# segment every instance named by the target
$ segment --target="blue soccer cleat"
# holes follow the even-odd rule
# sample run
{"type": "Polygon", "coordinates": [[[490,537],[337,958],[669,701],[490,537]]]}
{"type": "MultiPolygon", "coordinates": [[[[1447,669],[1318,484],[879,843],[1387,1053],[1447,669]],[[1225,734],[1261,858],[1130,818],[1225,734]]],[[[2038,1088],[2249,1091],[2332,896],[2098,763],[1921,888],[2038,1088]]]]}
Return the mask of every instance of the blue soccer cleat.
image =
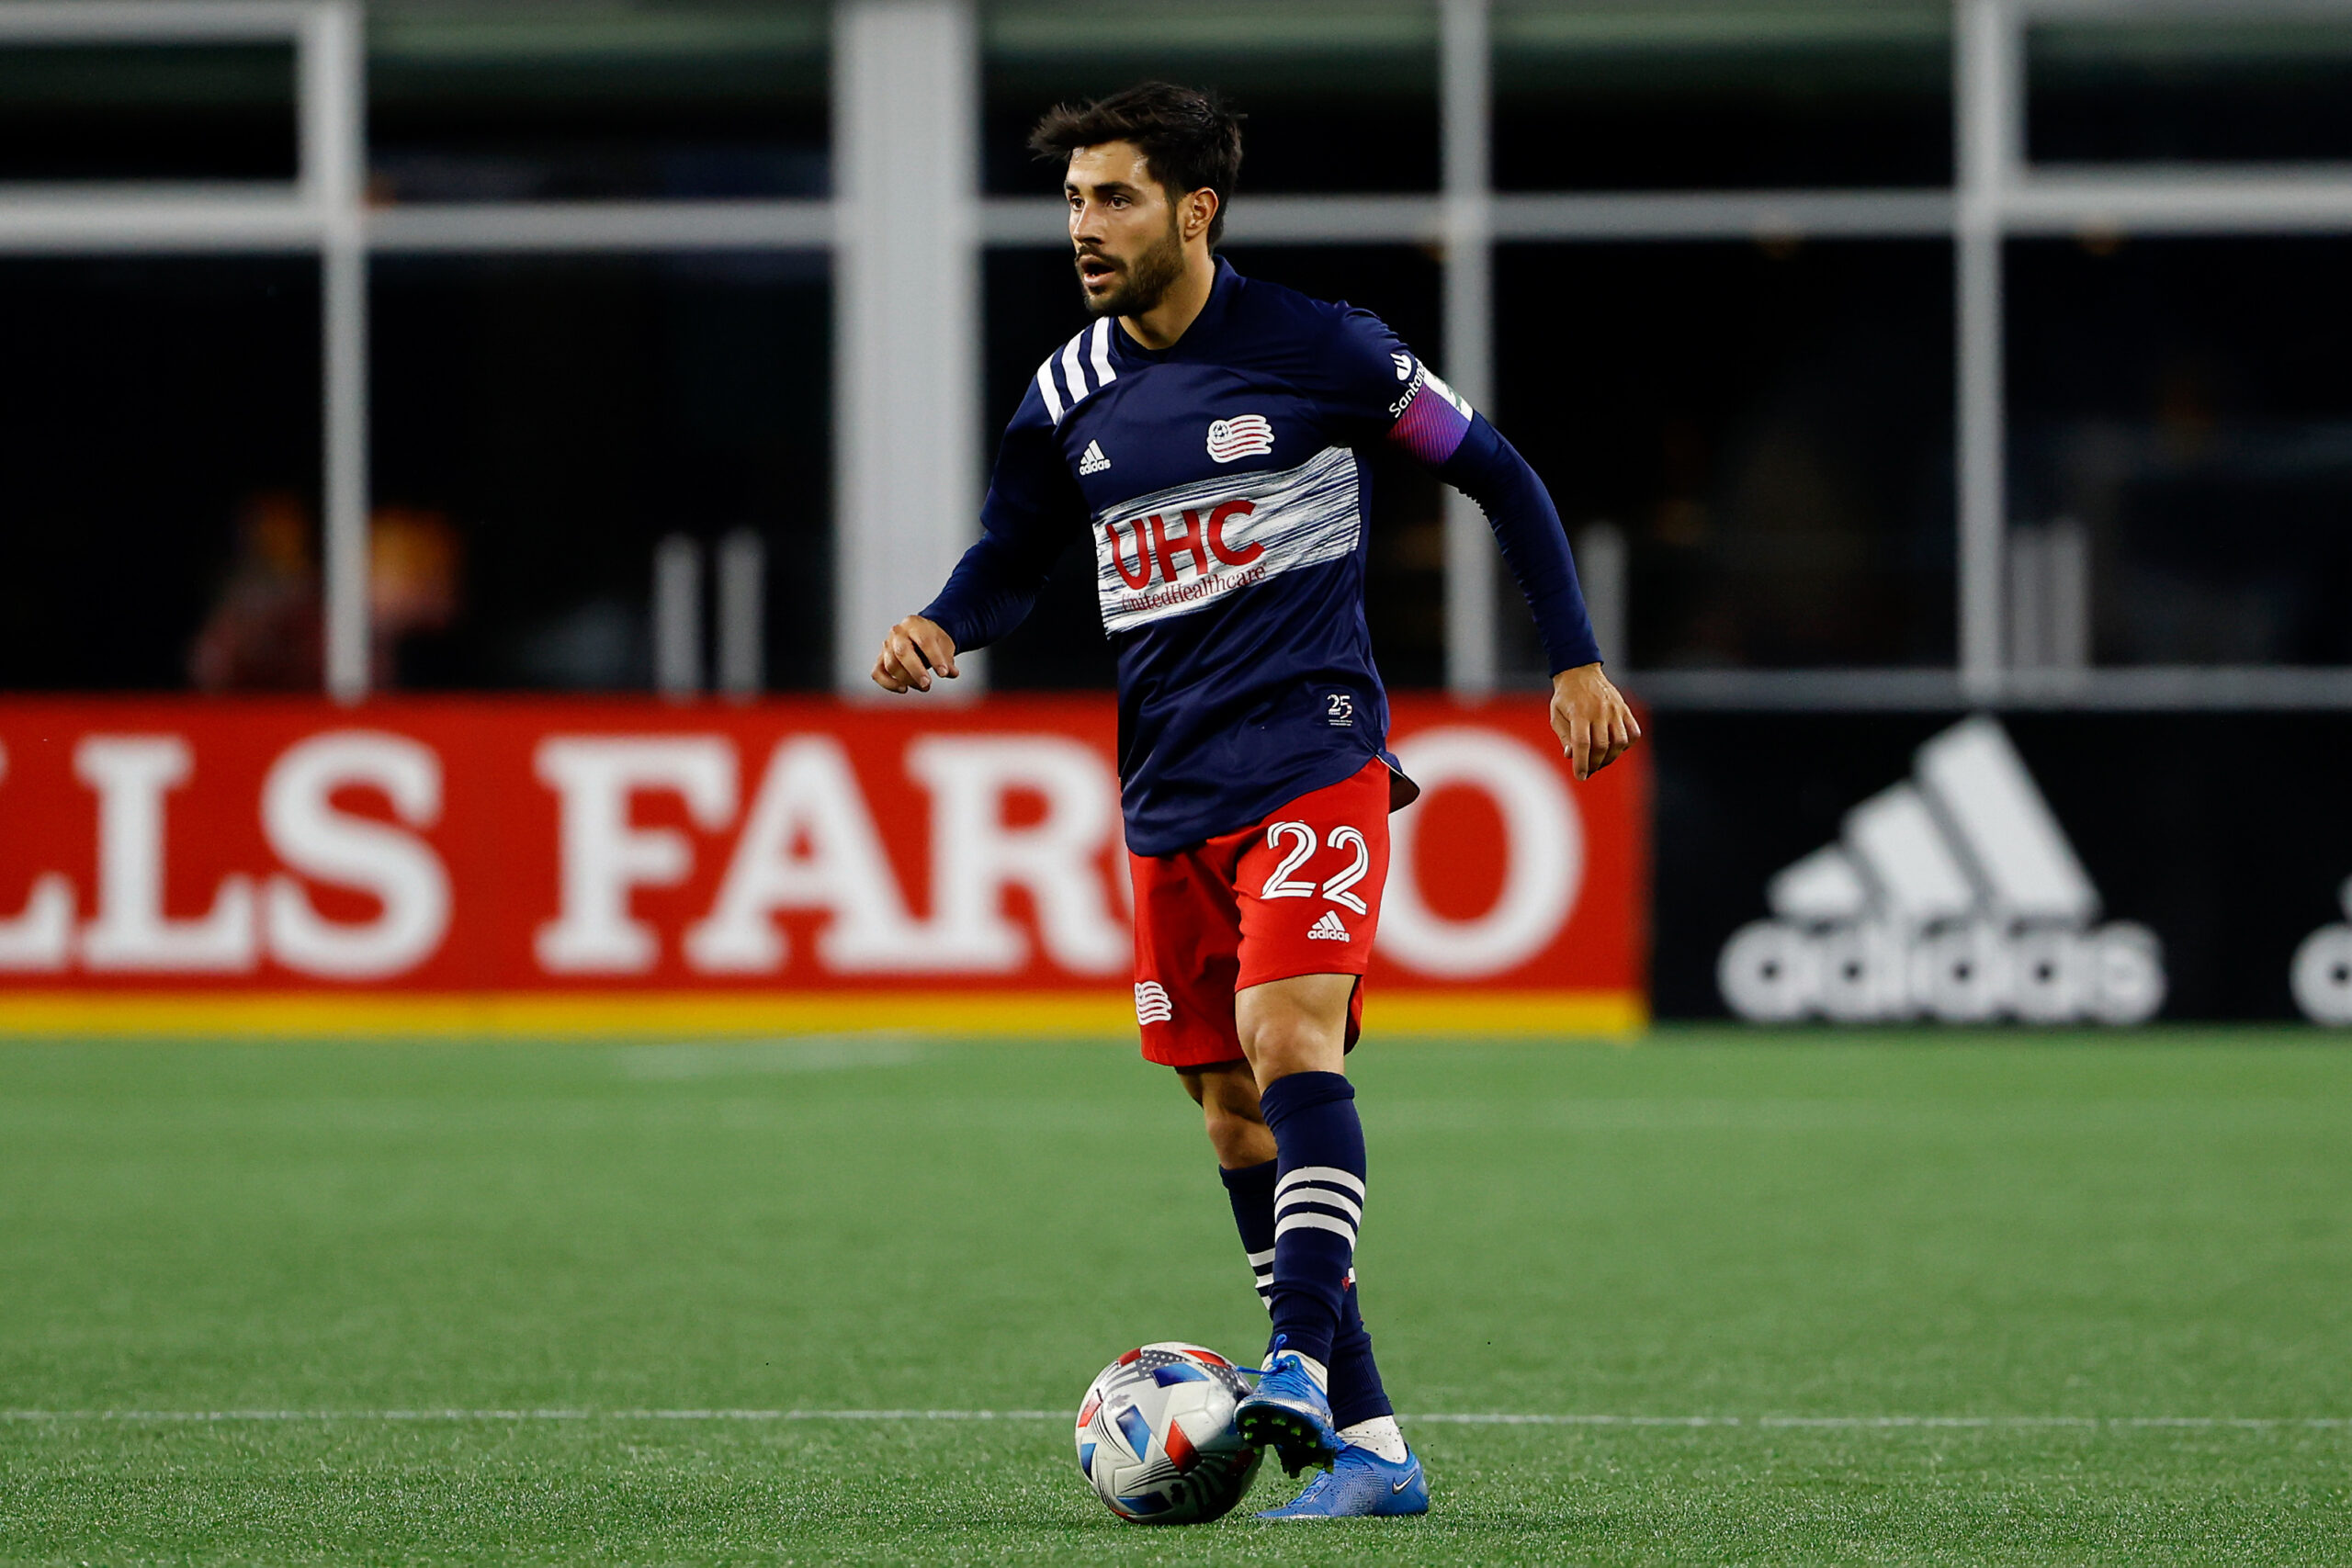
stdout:
{"type": "Polygon", "coordinates": [[[1307,1467],[1329,1468],[1345,1446],[1335,1427],[1327,1393],[1308,1371],[1298,1354],[1276,1349],[1268,1359],[1255,1391],[1238,1403],[1234,1422],[1242,1443],[1252,1448],[1273,1446],[1287,1473],[1295,1475],[1307,1467]]]}
{"type": "Polygon", "coordinates": [[[1430,1505],[1426,1481],[1419,1458],[1408,1450],[1404,1462],[1391,1463],[1369,1448],[1353,1444],[1343,1447],[1328,1472],[1317,1476],[1292,1503],[1257,1514],[1258,1519],[1274,1521],[1426,1515],[1430,1505]]]}

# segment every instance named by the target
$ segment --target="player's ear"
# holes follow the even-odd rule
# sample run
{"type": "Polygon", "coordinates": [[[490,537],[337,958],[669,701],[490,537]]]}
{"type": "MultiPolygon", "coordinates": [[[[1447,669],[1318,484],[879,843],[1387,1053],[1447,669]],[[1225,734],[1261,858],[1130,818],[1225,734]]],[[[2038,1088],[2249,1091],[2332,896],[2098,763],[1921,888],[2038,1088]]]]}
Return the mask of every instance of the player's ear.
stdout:
{"type": "Polygon", "coordinates": [[[1186,197],[1186,217],[1185,236],[1188,240],[1204,232],[1211,224],[1219,205],[1217,193],[1210,187],[1203,187],[1189,193],[1186,197]]]}

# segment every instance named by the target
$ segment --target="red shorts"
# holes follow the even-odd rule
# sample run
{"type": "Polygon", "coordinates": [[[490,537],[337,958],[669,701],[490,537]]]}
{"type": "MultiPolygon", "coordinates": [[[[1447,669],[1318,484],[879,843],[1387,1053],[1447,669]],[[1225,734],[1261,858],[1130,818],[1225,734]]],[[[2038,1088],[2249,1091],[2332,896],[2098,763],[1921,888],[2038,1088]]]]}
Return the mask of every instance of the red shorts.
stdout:
{"type": "MultiPolygon", "coordinates": [[[[1215,837],[1188,850],[1158,856],[1128,856],[1135,897],[1136,1001],[1145,1058],[1179,1068],[1241,1060],[1235,1016],[1235,992],[1262,983],[1312,974],[1364,975],[1369,964],[1388,863],[1391,772],[1375,758],[1351,778],[1296,798],[1248,829],[1215,837]]],[[[1360,979],[1351,1003],[1346,1043],[1351,1048],[1360,1032],[1363,990],[1360,979]]]]}

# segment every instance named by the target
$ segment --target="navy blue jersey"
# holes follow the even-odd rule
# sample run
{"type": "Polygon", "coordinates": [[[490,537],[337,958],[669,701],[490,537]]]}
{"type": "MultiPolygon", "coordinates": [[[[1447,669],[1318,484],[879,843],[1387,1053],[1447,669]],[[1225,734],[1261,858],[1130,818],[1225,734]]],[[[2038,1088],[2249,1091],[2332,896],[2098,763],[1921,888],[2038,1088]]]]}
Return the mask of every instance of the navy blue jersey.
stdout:
{"type": "Polygon", "coordinates": [[[1387,699],[1375,667],[1363,606],[1372,445],[1392,441],[1486,503],[1559,670],[1597,660],[1557,515],[1520,458],[1374,315],[1242,277],[1222,259],[1208,303],[1175,345],[1147,350],[1110,318],[1098,320],[1040,367],[1004,434],[982,515],[983,535],[925,614],[967,649],[1001,638],[1026,614],[1050,566],[1078,529],[1091,531],[1099,610],[1119,667],[1119,761],[1128,846],[1137,854],[1164,854],[1256,822],[1285,801],[1348,777],[1386,751],[1387,699]]]}

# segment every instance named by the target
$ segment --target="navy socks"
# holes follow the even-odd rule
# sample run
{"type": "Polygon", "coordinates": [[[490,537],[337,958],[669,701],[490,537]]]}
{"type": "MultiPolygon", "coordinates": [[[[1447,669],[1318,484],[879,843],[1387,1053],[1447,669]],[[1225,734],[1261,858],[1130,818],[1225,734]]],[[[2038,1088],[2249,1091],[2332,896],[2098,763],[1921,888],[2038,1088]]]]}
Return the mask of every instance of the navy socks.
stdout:
{"type": "MultiPolygon", "coordinates": [[[[1329,1389],[1336,1425],[1343,1427],[1393,1413],[1374,1359],[1372,1339],[1363,1322],[1358,1291],[1351,1269],[1341,1296],[1341,1307],[1328,1361],[1329,1389]]],[[[1272,1303],[1275,1218],[1274,1199],[1278,1160],[1239,1169],[1220,1169],[1258,1293],[1271,1313],[1272,1303]]]]}
{"type": "Polygon", "coordinates": [[[1221,1171],[1261,1299],[1266,1301],[1283,1346],[1325,1365],[1335,1422],[1342,1427],[1393,1413],[1374,1359],[1371,1338],[1363,1326],[1352,1269],[1352,1255],[1363,1201],[1364,1153],[1351,1084],[1340,1073],[1304,1073],[1278,1079],[1261,1094],[1261,1110],[1277,1143],[1278,1160],[1244,1169],[1221,1171]]]}
{"type": "Polygon", "coordinates": [[[1273,1196],[1278,1161],[1271,1161],[1238,1169],[1220,1168],[1219,1175],[1228,1193],[1236,1223],[1261,1303],[1271,1311],[1274,1251],[1274,1223],[1273,1196]]]}
{"type": "Polygon", "coordinates": [[[1289,1348],[1328,1366],[1362,1214],[1365,1159],[1351,1084],[1340,1073],[1297,1073],[1277,1079],[1261,1090],[1260,1107],[1278,1146],[1272,1312],[1274,1332],[1289,1348]]]}

